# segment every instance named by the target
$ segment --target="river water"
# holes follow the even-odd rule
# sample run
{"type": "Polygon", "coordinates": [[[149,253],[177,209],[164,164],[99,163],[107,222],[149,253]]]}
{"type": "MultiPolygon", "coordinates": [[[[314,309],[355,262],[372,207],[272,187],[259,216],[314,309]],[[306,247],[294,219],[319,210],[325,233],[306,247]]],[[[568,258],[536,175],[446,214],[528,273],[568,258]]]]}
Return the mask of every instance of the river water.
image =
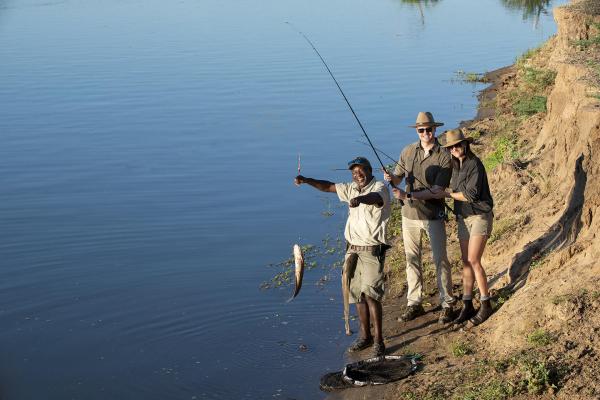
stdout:
{"type": "Polygon", "coordinates": [[[310,37],[332,69],[376,145],[394,155],[417,137],[409,126],[420,110],[429,110],[450,129],[476,113],[476,94],[483,86],[457,82],[455,71],[484,72],[512,63],[517,55],[541,43],[556,31],[552,16],[545,11],[562,2],[541,1],[542,12],[519,7],[519,1],[497,0],[384,1],[249,0],[0,0],[0,398],[5,399],[301,399],[325,397],[317,390],[320,375],[344,366],[344,350],[353,339],[344,336],[338,271],[319,266],[307,272],[300,297],[287,304],[292,287],[259,290],[280,269],[269,265],[289,258],[293,243],[322,245],[322,238],[338,238],[346,213],[333,196],[292,185],[300,154],[303,175],[337,181],[351,178],[342,168],[356,155],[374,156],[360,142],[361,132],[320,61],[302,37],[284,22],[291,22],[310,37]]]}

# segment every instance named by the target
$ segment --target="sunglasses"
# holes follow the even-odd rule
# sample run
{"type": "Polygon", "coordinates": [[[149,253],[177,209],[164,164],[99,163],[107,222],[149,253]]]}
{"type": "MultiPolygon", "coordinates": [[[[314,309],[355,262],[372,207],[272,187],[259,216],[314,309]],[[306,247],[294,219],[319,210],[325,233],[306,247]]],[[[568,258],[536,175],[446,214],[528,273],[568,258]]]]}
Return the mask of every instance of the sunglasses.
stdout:
{"type": "Polygon", "coordinates": [[[425,128],[419,128],[417,129],[418,133],[422,133],[426,132],[429,133],[433,132],[434,128],[432,127],[429,127],[425,128]]]}
{"type": "Polygon", "coordinates": [[[462,146],[462,142],[461,142],[454,144],[450,146],[447,147],[450,149],[461,148],[462,146]]]}

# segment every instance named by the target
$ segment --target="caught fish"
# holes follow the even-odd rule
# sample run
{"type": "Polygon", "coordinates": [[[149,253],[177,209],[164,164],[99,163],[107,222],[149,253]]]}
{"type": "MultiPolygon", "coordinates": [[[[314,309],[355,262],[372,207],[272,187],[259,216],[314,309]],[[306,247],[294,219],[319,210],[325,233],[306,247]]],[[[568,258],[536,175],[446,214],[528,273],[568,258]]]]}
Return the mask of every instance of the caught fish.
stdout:
{"type": "Polygon", "coordinates": [[[354,274],[356,267],[358,259],[358,254],[354,253],[350,253],[347,257],[343,266],[342,277],[342,286],[343,300],[344,310],[345,332],[348,336],[352,335],[349,324],[349,303],[350,281],[354,274]]]}
{"type": "Polygon", "coordinates": [[[294,299],[298,294],[301,288],[304,270],[304,258],[301,247],[297,244],[293,245],[293,250],[295,265],[295,287],[294,292],[292,296],[288,301],[288,302],[294,299]]]}

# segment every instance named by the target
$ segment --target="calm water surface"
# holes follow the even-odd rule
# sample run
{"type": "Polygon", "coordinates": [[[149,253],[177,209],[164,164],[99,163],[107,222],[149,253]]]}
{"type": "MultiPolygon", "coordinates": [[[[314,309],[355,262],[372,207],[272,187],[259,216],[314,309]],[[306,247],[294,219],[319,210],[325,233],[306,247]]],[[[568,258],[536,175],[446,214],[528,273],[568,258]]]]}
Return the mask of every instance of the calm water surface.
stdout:
{"type": "Polygon", "coordinates": [[[319,268],[308,272],[299,298],[286,304],[291,288],[260,291],[258,286],[279,270],[268,265],[289,257],[294,242],[319,244],[322,238],[340,234],[346,211],[337,206],[336,198],[291,184],[301,152],[303,174],[336,181],[350,179],[348,172],[334,170],[356,155],[373,157],[361,143],[361,133],[325,69],[305,41],[284,22],[290,21],[307,33],[330,65],[376,145],[394,154],[416,137],[409,127],[419,110],[429,110],[450,129],[475,114],[477,86],[453,82],[455,71],[484,72],[512,63],[516,55],[539,44],[556,31],[551,15],[507,7],[502,0],[407,1],[185,0],[178,1],[134,0],[0,0],[0,395],[2,399],[197,399],[322,398],[317,381],[324,372],[342,369],[345,349],[352,339],[344,336],[338,274],[319,268]],[[323,286],[314,284],[327,273],[333,283],[323,286]]]}

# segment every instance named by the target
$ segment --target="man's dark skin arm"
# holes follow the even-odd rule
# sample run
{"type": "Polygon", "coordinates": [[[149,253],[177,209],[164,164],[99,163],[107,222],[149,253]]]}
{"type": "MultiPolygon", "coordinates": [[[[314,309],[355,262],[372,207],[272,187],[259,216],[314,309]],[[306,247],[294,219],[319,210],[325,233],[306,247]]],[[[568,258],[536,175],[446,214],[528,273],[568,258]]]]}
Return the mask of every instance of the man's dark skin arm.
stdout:
{"type": "MultiPolygon", "coordinates": [[[[296,185],[307,184],[319,190],[324,192],[337,193],[335,183],[329,181],[321,180],[317,180],[312,178],[308,178],[301,175],[299,175],[294,180],[296,185]]],[[[368,193],[368,194],[356,197],[350,200],[349,205],[351,207],[356,207],[362,203],[368,205],[376,205],[379,207],[383,206],[383,200],[378,193],[368,193]]]]}
{"type": "Polygon", "coordinates": [[[333,193],[337,193],[335,183],[329,181],[321,180],[317,180],[312,178],[308,178],[301,175],[298,175],[294,180],[296,185],[298,186],[302,184],[308,184],[313,187],[321,191],[326,192],[333,193]]]}
{"type": "Polygon", "coordinates": [[[351,207],[357,207],[361,203],[368,205],[375,205],[379,207],[383,206],[383,200],[379,194],[372,192],[362,196],[358,196],[350,200],[349,205],[351,207]]]}

